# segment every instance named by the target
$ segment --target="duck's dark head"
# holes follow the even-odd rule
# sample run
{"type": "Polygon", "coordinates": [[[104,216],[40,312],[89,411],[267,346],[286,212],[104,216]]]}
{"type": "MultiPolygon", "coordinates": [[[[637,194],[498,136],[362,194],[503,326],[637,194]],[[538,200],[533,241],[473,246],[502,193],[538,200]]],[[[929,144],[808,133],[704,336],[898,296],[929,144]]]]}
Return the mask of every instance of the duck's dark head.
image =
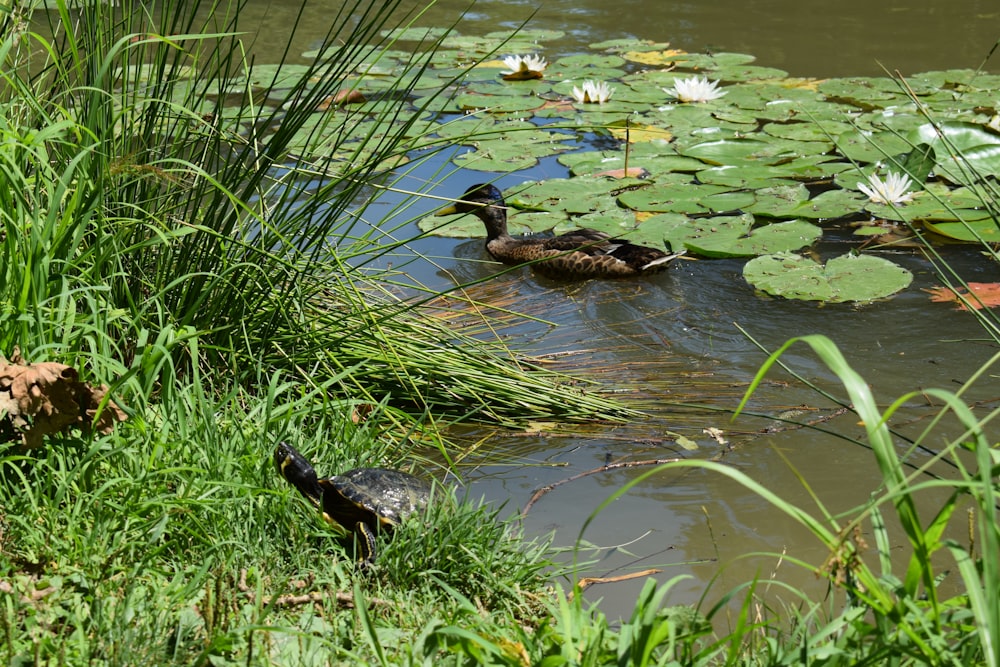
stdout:
{"type": "Polygon", "coordinates": [[[506,211],[504,200],[500,190],[491,184],[478,184],[469,188],[453,205],[439,211],[436,215],[446,215],[460,213],[471,213],[483,221],[486,227],[488,238],[493,239],[499,236],[507,234],[506,211]]]}
{"type": "Polygon", "coordinates": [[[466,213],[470,212],[474,213],[480,210],[485,206],[504,206],[504,199],[499,189],[490,184],[477,184],[468,189],[461,197],[461,201],[456,202],[455,207],[458,212],[466,213]]]}

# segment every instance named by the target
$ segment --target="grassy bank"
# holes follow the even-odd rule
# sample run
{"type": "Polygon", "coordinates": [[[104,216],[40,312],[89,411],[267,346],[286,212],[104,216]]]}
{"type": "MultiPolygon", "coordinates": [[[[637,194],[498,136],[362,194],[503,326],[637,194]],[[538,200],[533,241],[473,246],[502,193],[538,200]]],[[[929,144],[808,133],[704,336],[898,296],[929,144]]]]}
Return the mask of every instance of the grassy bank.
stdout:
{"type": "MultiPolygon", "coordinates": [[[[381,230],[364,222],[368,205],[415,146],[434,152],[415,121],[398,118],[393,105],[421,84],[424,62],[418,56],[364,113],[384,121],[357,137],[355,112],[314,113],[350,86],[358,69],[372,69],[396,47],[381,29],[407,26],[399,3],[346,2],[309,65],[257,69],[245,58],[236,2],[205,17],[181,1],[155,6],[67,8],[36,15],[35,33],[23,8],[2,11],[0,109],[1,354],[72,364],[90,384],[106,384],[129,418],[106,435],[67,433],[47,438],[44,448],[24,451],[16,438],[0,448],[0,652],[9,664],[181,665],[460,664],[546,665],[749,664],[999,664],[995,452],[986,433],[994,414],[976,416],[952,392],[930,391],[968,430],[935,450],[955,471],[948,481],[906,469],[887,425],[900,401],[881,412],[858,374],[825,338],[804,339],[843,380],[845,398],[862,420],[886,486],[847,516],[805,512],[730,467],[688,460],[671,467],[703,467],[753,489],[811,531],[832,553],[828,564],[799,564],[830,580],[830,600],[815,601],[788,589],[786,609],[766,608],[756,580],[734,591],[707,590],[698,609],[667,606],[674,581],[646,584],[630,619],[607,619],[579,595],[548,584],[560,578],[545,542],[524,541],[517,525],[498,520],[498,510],[467,499],[443,466],[450,454],[438,426],[470,418],[499,423],[621,418],[627,407],[531,363],[499,343],[486,343],[396,296],[394,276],[367,263],[381,230]],[[310,456],[321,475],[359,466],[392,464],[441,481],[433,508],[382,543],[376,567],[361,575],[353,564],[351,544],[275,473],[271,453],[281,439],[310,456]],[[904,527],[909,551],[900,570],[884,528],[889,514],[904,527]],[[960,595],[940,593],[936,559],[948,557],[962,582],[960,595]],[[929,521],[915,510],[914,498],[945,488],[949,499],[929,521]],[[967,517],[971,538],[961,544],[943,537],[949,524],[967,517]],[[860,531],[874,538],[866,551],[860,531]]],[[[450,82],[437,81],[440,92],[419,98],[429,111],[450,82]]]]}

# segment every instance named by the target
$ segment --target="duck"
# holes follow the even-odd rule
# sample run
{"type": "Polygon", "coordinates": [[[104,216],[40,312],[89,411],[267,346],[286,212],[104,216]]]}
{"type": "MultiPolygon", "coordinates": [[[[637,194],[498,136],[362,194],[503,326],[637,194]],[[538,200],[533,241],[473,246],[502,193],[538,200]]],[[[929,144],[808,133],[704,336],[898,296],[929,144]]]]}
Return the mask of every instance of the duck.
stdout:
{"type": "Polygon", "coordinates": [[[581,228],[555,237],[514,237],[509,234],[505,203],[501,192],[492,184],[478,184],[471,187],[452,205],[437,212],[438,216],[461,213],[472,213],[484,223],[487,233],[486,250],[496,260],[508,265],[529,265],[540,274],[548,277],[575,279],[628,277],[654,273],[665,269],[667,264],[685,253],[667,253],[658,249],[631,243],[593,229],[581,228]]]}

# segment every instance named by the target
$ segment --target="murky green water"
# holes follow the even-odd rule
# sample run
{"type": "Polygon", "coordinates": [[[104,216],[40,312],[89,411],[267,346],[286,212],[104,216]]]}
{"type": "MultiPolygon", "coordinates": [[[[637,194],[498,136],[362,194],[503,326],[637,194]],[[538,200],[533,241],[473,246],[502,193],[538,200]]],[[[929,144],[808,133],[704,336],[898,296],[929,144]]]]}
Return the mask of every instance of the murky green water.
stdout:
{"type": "MultiPolygon", "coordinates": [[[[760,65],[782,68],[794,76],[881,75],[884,68],[904,73],[979,66],[1000,35],[1000,6],[989,0],[964,0],[950,4],[911,0],[884,2],[845,0],[834,3],[802,2],[794,0],[766,0],[750,3],[731,0],[668,2],[656,0],[544,0],[538,2],[523,0],[440,0],[424,13],[419,25],[455,25],[459,32],[472,35],[524,25],[567,32],[565,38],[549,47],[549,54],[575,52],[590,43],[614,38],[633,37],[669,42],[676,47],[691,51],[726,51],[755,54],[760,65]]],[[[251,0],[241,16],[247,28],[259,22],[258,53],[280,53],[298,12],[298,2],[251,0]]],[[[304,44],[322,37],[342,3],[337,0],[310,0],[296,36],[304,44]]],[[[413,13],[426,5],[421,0],[404,0],[403,7],[413,13]]]]}
{"type": "MultiPolygon", "coordinates": [[[[764,356],[735,325],[772,350],[796,334],[824,333],[834,339],[884,404],[907,391],[930,386],[957,389],[994,350],[990,344],[945,342],[981,337],[971,316],[928,301],[920,289],[936,282],[928,264],[906,251],[893,258],[915,273],[914,286],[890,301],[859,308],[774,300],[757,296],[741,278],[739,261],[679,261],[665,274],[641,280],[563,285],[542,280],[524,269],[500,275],[469,292],[486,303],[492,300],[547,320],[502,330],[518,348],[541,354],[573,352],[558,362],[569,371],[587,369],[609,383],[629,388],[636,403],[654,416],[644,422],[603,428],[572,437],[547,431],[517,434],[471,429],[461,435],[484,444],[461,464],[473,495],[506,502],[513,512],[524,506],[535,489],[617,460],[712,456],[806,507],[814,507],[813,494],[832,512],[844,511],[865,501],[880,482],[870,451],[829,434],[785,428],[761,435],[769,421],[684,409],[679,403],[700,403],[732,408],[764,356]],[[698,443],[695,452],[678,447],[667,432],[683,434],[698,443]],[[727,445],[702,432],[707,426],[722,429],[727,445]]],[[[420,25],[456,23],[460,33],[476,34],[520,24],[567,31],[567,36],[542,52],[550,58],[579,49],[586,43],[621,37],[651,38],[689,50],[739,51],[757,55],[759,64],[781,68],[796,76],[879,75],[881,66],[906,72],[978,66],[1000,34],[1000,5],[972,0],[950,5],[921,2],[706,2],[547,0],[543,3],[485,0],[475,4],[441,0],[420,25]]],[[[600,549],[580,552],[589,576],[617,575],[651,567],[662,568],[661,581],[682,573],[694,577],[679,585],[672,602],[695,602],[707,582],[719,575],[713,598],[755,575],[768,579],[774,570],[800,586],[821,588],[812,573],[772,557],[747,556],[755,552],[784,553],[818,565],[828,556],[803,529],[727,478],[694,471],[662,473],[646,479],[592,520],[582,538],[600,549]]],[[[586,519],[616,490],[649,468],[602,472],[558,487],[535,503],[524,522],[529,536],[555,531],[557,545],[576,544],[586,519]]],[[[440,288],[497,273],[479,241],[424,239],[411,247],[435,260],[409,263],[406,270],[417,280],[440,288]]],[[[787,383],[788,376],[776,371],[760,391],[754,408],[770,415],[804,405],[802,419],[824,419],[826,429],[859,437],[864,431],[850,415],[835,417],[828,401],[787,383]]],[[[259,21],[258,58],[266,61],[270,47],[282,49],[298,3],[251,2],[243,17],[245,27],[259,21]]],[[[629,613],[642,580],[593,588],[611,617],[629,613]]],[[[969,281],[995,281],[995,270],[971,250],[955,246],[943,251],[969,281]]],[[[296,38],[305,51],[326,31],[324,20],[340,3],[313,0],[296,38]]],[[[836,390],[832,375],[803,347],[785,357],[805,377],[836,390]]],[[[457,173],[445,177],[417,173],[440,181],[439,194],[455,196],[484,175],[457,173]]],[[[499,178],[501,188],[529,178],[565,176],[565,170],[548,160],[536,169],[499,178]]],[[[901,412],[915,434],[927,419],[918,397],[901,412]]],[[[406,212],[409,217],[436,208],[437,202],[425,202],[406,212]]],[[[990,386],[980,386],[969,398],[993,399],[990,386]]],[[[844,248],[826,247],[820,251],[838,255],[844,248]]]]}

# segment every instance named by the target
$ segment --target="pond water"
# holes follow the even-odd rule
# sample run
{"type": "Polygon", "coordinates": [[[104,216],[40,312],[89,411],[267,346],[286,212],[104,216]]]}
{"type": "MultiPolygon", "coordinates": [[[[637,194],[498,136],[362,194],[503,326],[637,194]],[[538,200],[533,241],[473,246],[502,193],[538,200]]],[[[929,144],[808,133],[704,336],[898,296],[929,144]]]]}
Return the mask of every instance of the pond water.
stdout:
{"type": "MultiPolygon", "coordinates": [[[[522,269],[506,272],[489,260],[480,242],[430,238],[413,243],[408,250],[428,258],[413,263],[406,254],[395,257],[417,281],[438,288],[494,277],[466,291],[477,299],[528,313],[540,319],[498,328],[514,348],[541,355],[566,354],[555,359],[557,368],[587,373],[626,391],[622,397],[653,416],[646,420],[567,433],[546,424],[529,434],[468,427],[454,434],[460,442],[479,444],[459,462],[471,495],[505,503],[510,512],[520,512],[536,489],[618,460],[715,457],[804,507],[815,508],[817,497],[830,513],[845,511],[865,501],[881,482],[870,452],[832,433],[861,437],[863,429],[851,415],[837,415],[829,401],[790,382],[789,375],[775,370],[759,391],[750,409],[773,417],[797,407],[803,420],[820,420],[828,433],[778,426],[768,418],[741,417],[684,407],[693,403],[732,409],[765,356],[746,334],[772,350],[794,335],[822,333],[835,340],[851,364],[866,377],[883,406],[905,392],[926,387],[958,388],[996,349],[984,341],[972,316],[929,302],[921,289],[937,284],[931,267],[913,251],[900,251],[893,259],[914,272],[914,285],[893,299],[857,308],[761,298],[741,278],[741,260],[678,261],[664,274],[631,281],[564,284],[548,281],[522,269]],[[694,441],[693,451],[675,444],[676,433],[694,441]],[[726,445],[704,432],[707,427],[721,428],[726,445]]],[[[798,0],[688,2],[580,0],[441,2],[428,11],[420,25],[456,24],[462,34],[478,34],[518,25],[567,31],[564,39],[548,44],[543,54],[551,58],[581,49],[587,43],[621,37],[650,38],[689,50],[731,51],[754,54],[759,65],[778,67],[796,76],[881,75],[881,66],[904,73],[978,66],[1000,35],[1000,7],[994,2],[967,0],[961,3],[883,2],[804,3],[798,0]]],[[[766,581],[775,573],[801,587],[823,590],[813,572],[759,553],[782,554],[820,565],[828,555],[805,530],[727,478],[695,471],[662,473],[648,477],[606,508],[581,532],[588,519],[610,495],[651,468],[604,471],[560,486],[538,500],[523,522],[528,536],[555,533],[555,544],[569,548],[581,539],[592,546],[578,552],[584,576],[614,576],[656,567],[661,581],[683,574],[692,576],[678,585],[670,603],[696,602],[707,584],[715,579],[709,601],[756,575],[766,581]]],[[[251,1],[243,15],[243,27],[264,26],[257,36],[258,59],[268,60],[268,48],[283,49],[299,3],[251,1]]],[[[589,589],[610,617],[629,615],[642,579],[589,589]]],[[[941,251],[968,281],[993,282],[997,271],[972,250],[953,245],[941,251]]],[[[803,345],[784,359],[801,375],[842,396],[832,375],[803,345]]],[[[333,0],[312,0],[296,39],[305,51],[327,29],[322,19],[341,5],[333,0]]],[[[472,183],[494,178],[492,174],[453,172],[443,176],[430,168],[413,176],[439,182],[434,193],[457,197],[472,183]]],[[[533,169],[499,177],[497,185],[506,188],[528,179],[566,176],[566,170],[550,159],[533,169]]],[[[926,404],[917,397],[901,410],[902,430],[914,436],[926,423],[926,404]]],[[[410,217],[435,209],[439,202],[419,200],[405,212],[410,217]]],[[[978,385],[968,395],[969,400],[995,400],[990,386],[978,385]]],[[[834,237],[818,249],[820,256],[844,252],[834,237]]],[[[373,219],[392,210],[392,199],[370,211],[373,219]]]]}

